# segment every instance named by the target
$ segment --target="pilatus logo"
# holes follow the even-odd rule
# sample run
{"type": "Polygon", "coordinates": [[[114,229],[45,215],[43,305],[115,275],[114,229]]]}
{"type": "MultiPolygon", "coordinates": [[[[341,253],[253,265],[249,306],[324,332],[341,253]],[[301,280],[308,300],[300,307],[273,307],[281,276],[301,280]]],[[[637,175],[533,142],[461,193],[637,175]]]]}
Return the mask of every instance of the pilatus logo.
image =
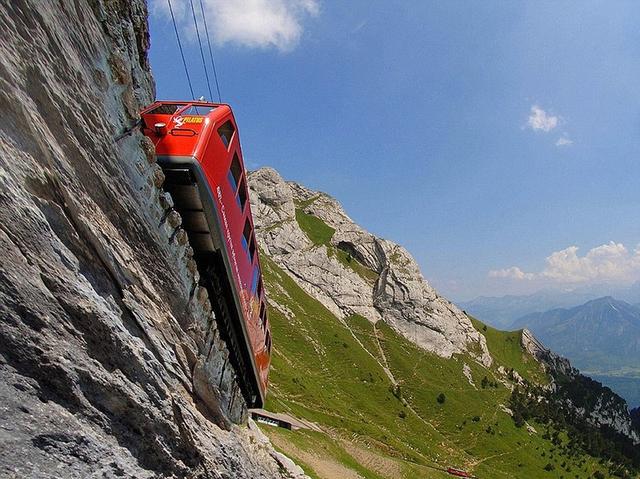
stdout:
{"type": "Polygon", "coordinates": [[[195,116],[176,116],[173,120],[177,128],[181,127],[185,124],[198,124],[202,123],[204,119],[203,117],[195,116]]]}

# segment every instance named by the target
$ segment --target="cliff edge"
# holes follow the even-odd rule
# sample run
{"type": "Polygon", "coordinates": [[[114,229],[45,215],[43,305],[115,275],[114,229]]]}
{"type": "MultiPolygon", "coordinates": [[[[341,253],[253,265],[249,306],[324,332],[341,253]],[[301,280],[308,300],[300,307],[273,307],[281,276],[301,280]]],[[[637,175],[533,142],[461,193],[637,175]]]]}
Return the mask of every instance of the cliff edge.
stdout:
{"type": "Polygon", "coordinates": [[[153,149],[139,132],[121,135],[137,121],[139,109],[154,99],[154,86],[147,59],[149,40],[145,2],[108,0],[45,2],[32,0],[0,3],[0,110],[0,358],[0,477],[247,477],[294,477],[302,471],[289,463],[255,430],[233,426],[220,414],[221,402],[229,399],[230,372],[224,372],[225,349],[218,336],[206,291],[197,286],[197,273],[179,216],[170,213],[171,199],[161,189],[163,174],[154,161],[153,149]]]}

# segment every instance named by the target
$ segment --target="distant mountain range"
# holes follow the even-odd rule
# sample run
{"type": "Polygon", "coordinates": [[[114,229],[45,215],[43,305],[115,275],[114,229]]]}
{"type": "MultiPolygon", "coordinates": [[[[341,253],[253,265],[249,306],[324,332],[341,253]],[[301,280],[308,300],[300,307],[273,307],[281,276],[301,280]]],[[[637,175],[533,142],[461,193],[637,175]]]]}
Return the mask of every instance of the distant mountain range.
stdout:
{"type": "MultiPolygon", "coordinates": [[[[560,477],[547,469],[574,471],[581,477],[591,476],[606,463],[592,455],[581,458],[536,427],[556,421],[575,444],[592,444],[599,431],[589,424],[604,425],[638,442],[625,401],[577,372],[568,362],[542,346],[530,333],[499,331],[471,318],[433,290],[408,252],[397,244],[376,237],[354,223],[334,198],[284,179],[274,170],[264,167],[248,175],[256,235],[260,242],[265,289],[269,292],[269,319],[275,339],[268,408],[313,423],[332,434],[316,433],[302,445],[297,436],[285,436],[271,428],[263,429],[284,453],[312,468],[316,477],[435,477],[429,463],[466,465],[474,476],[489,478],[560,477]],[[358,438],[358,443],[338,438],[358,438]],[[492,459],[508,455],[508,461],[492,459]],[[412,461],[396,462],[406,456],[412,461]],[[525,415],[532,426],[526,428],[525,415]],[[547,388],[552,381],[557,389],[547,388]]],[[[623,449],[610,442],[609,451],[623,449]]]]}
{"type": "Polygon", "coordinates": [[[558,308],[542,313],[533,313],[516,320],[512,325],[513,329],[529,328],[548,347],[568,357],[580,370],[605,372],[612,369],[619,370],[623,368],[640,369],[640,308],[608,296],[590,301],[582,305],[571,308],[558,308]]]}
{"type": "Polygon", "coordinates": [[[542,313],[529,314],[513,322],[511,326],[514,329],[529,328],[548,347],[570,359],[574,365],[586,374],[610,387],[626,398],[631,405],[640,405],[640,307],[606,296],[572,308],[558,308],[542,313]]]}
{"type": "Polygon", "coordinates": [[[459,307],[478,319],[499,328],[511,329],[516,320],[526,315],[537,312],[542,312],[557,308],[570,308],[604,296],[611,296],[640,307],[640,280],[629,287],[617,287],[609,285],[596,285],[574,289],[570,291],[554,290],[544,290],[528,295],[510,295],[499,297],[479,297],[469,301],[460,301],[456,303],[459,307]]]}

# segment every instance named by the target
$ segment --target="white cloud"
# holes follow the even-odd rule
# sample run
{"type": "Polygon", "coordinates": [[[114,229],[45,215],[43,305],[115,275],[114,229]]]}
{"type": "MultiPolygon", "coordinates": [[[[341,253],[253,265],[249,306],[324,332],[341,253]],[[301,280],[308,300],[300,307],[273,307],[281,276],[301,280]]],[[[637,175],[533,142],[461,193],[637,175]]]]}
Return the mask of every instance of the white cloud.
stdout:
{"type": "Polygon", "coordinates": [[[631,283],[640,279],[640,244],[632,252],[621,243],[612,242],[590,249],[583,257],[578,254],[579,248],[575,245],[553,253],[546,258],[544,270],[537,272],[525,272],[515,266],[506,269],[489,271],[488,276],[494,278],[521,280],[534,280],[564,284],[580,284],[606,282],[631,283]]]}
{"type": "Polygon", "coordinates": [[[557,147],[569,146],[573,145],[573,141],[565,134],[558,139],[555,144],[557,147]]]}
{"type": "Polygon", "coordinates": [[[514,266],[509,268],[497,270],[493,270],[489,271],[488,276],[492,278],[506,278],[511,279],[522,280],[533,279],[534,275],[531,273],[527,273],[523,272],[520,268],[514,266]]]}
{"type": "MultiPolygon", "coordinates": [[[[204,8],[207,18],[208,28],[214,42],[219,45],[232,43],[251,48],[275,48],[281,51],[290,51],[298,44],[303,31],[302,21],[307,17],[319,15],[320,5],[317,0],[203,0],[204,8]]],[[[172,4],[177,23],[182,32],[187,33],[187,38],[193,42],[195,29],[189,0],[173,0],[172,4]]],[[[167,0],[153,0],[152,8],[154,13],[170,17],[167,0]]],[[[200,5],[199,0],[194,1],[197,19],[201,21],[200,5]]],[[[202,36],[204,28],[201,22],[199,26],[202,36]]]]}
{"type": "Polygon", "coordinates": [[[549,114],[537,105],[532,105],[530,113],[527,123],[528,127],[535,131],[540,131],[549,132],[558,126],[559,121],[559,117],[549,114]]]}

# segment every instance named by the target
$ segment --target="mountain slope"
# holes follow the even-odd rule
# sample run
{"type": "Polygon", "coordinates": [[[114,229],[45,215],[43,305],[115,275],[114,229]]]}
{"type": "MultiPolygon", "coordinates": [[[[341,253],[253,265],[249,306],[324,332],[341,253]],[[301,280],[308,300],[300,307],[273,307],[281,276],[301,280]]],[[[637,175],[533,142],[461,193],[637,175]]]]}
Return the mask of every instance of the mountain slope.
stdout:
{"type": "MultiPolygon", "coordinates": [[[[267,258],[264,263],[266,282],[272,306],[271,319],[274,335],[279,340],[275,344],[268,409],[289,413],[316,422],[324,432],[285,432],[277,429],[265,428],[273,443],[303,466],[311,476],[330,478],[336,470],[342,471],[342,477],[415,477],[436,478],[444,476],[432,467],[444,468],[452,465],[472,471],[480,477],[511,478],[519,471],[529,478],[552,477],[544,469],[555,447],[542,437],[544,426],[532,422],[532,429],[516,427],[507,410],[511,393],[507,370],[513,365],[520,376],[541,379],[544,374],[538,363],[521,347],[519,333],[501,333],[493,330],[489,344],[504,361],[487,370],[468,355],[445,359],[419,348],[381,321],[375,325],[361,317],[355,316],[341,321],[299,287],[294,280],[267,258]],[[445,394],[444,404],[437,402],[440,394],[445,394]],[[485,376],[492,385],[482,388],[485,376]]],[[[600,469],[596,460],[582,454],[574,458],[558,453],[554,462],[566,464],[589,475],[600,469]]]]}
{"type": "Polygon", "coordinates": [[[410,338],[424,348],[446,358],[458,353],[469,352],[484,364],[489,365],[491,361],[483,336],[476,331],[467,317],[452,303],[439,295],[424,279],[416,263],[407,251],[397,244],[375,237],[358,226],[347,216],[338,202],[327,195],[309,190],[295,183],[286,183],[273,169],[263,168],[251,174],[251,197],[256,209],[255,218],[263,249],[280,267],[295,277],[302,288],[317,299],[338,318],[343,319],[354,314],[359,314],[373,322],[383,319],[401,334],[410,338]]]}
{"type": "Polygon", "coordinates": [[[604,296],[613,296],[635,304],[640,298],[640,280],[629,287],[615,287],[608,285],[600,285],[575,289],[571,291],[551,290],[544,290],[528,295],[510,295],[499,297],[479,297],[469,301],[457,302],[458,306],[478,318],[497,327],[511,329],[515,321],[526,315],[558,308],[570,308],[604,296]]]}
{"type": "Polygon", "coordinates": [[[569,309],[560,308],[542,313],[535,313],[522,317],[513,324],[518,328],[527,327],[549,347],[570,358],[575,365],[581,369],[591,371],[604,372],[626,368],[640,368],[640,309],[625,302],[616,300],[610,297],[603,297],[569,309]]]}
{"type": "MultiPolygon", "coordinates": [[[[264,426],[274,445],[296,459],[312,477],[435,478],[447,477],[440,469],[455,466],[472,471],[480,477],[503,478],[562,477],[570,471],[586,478],[599,471],[609,478],[609,464],[570,447],[566,435],[551,442],[552,425],[542,425],[532,418],[529,425],[516,423],[508,408],[515,388],[534,383],[552,392],[551,366],[573,378],[573,368],[541,348],[534,348],[522,332],[502,333],[462,314],[428,287],[407,253],[392,243],[377,239],[351,222],[334,199],[281,179],[274,170],[261,169],[250,176],[252,205],[256,214],[257,232],[263,248],[262,261],[270,307],[270,317],[274,338],[274,352],[267,408],[315,421],[321,430],[291,432],[264,426]]],[[[624,405],[610,413],[631,423],[624,405]]],[[[595,386],[595,397],[602,392],[595,386]]]]}

